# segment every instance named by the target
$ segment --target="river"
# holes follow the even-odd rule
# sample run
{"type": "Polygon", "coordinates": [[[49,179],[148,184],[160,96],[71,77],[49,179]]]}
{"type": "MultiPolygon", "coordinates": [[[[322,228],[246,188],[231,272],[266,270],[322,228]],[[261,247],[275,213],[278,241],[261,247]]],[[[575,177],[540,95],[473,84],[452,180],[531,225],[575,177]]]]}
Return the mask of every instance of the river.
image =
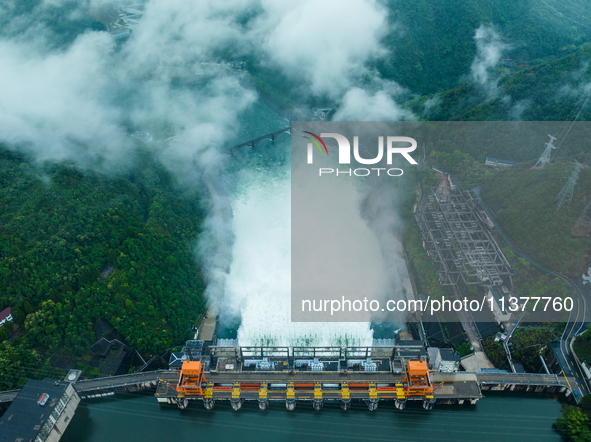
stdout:
{"type": "Polygon", "coordinates": [[[62,442],[144,442],[168,440],[178,442],[202,440],[214,441],[301,441],[321,437],[323,441],[369,440],[374,441],[486,441],[496,442],[511,441],[528,442],[561,441],[560,436],[552,428],[552,424],[559,415],[560,402],[536,396],[511,395],[500,393],[488,395],[475,405],[438,405],[431,411],[424,411],[418,402],[415,407],[410,403],[404,411],[396,410],[392,404],[381,403],[377,411],[369,412],[363,403],[355,403],[349,411],[343,411],[336,405],[327,405],[319,412],[314,411],[310,403],[298,403],[295,411],[287,411],[282,403],[272,403],[266,411],[260,411],[256,403],[246,403],[235,413],[228,403],[217,402],[213,411],[205,410],[200,403],[193,403],[184,411],[172,406],[159,404],[151,394],[137,393],[116,396],[108,399],[91,399],[82,401],[74,418],[65,433],[62,442]]]}

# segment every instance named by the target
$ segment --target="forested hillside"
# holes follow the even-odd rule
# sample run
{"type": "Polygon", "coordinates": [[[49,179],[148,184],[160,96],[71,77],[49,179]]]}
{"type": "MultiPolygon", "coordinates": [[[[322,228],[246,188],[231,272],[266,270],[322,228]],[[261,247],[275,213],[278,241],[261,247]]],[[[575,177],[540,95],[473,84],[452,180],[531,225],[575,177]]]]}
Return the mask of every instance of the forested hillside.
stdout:
{"type": "Polygon", "coordinates": [[[19,36],[31,32],[49,34],[48,42],[52,47],[62,48],[71,43],[82,33],[89,30],[106,31],[106,27],[91,16],[89,5],[84,8],[85,14],[78,13],[77,9],[81,6],[79,1],[71,0],[66,0],[55,2],[48,2],[41,0],[21,0],[14,2],[1,2],[0,7],[0,36],[19,36]],[[32,31],[31,23],[35,23],[35,30],[32,31]]]}
{"type": "Polygon", "coordinates": [[[591,28],[574,22],[582,20],[584,15],[591,16],[591,5],[583,0],[574,0],[567,3],[553,0],[544,1],[526,0],[467,1],[459,0],[444,1],[418,0],[410,2],[402,0],[389,0],[387,4],[390,14],[391,30],[385,40],[394,55],[378,66],[386,78],[392,78],[415,93],[428,94],[456,87],[469,72],[476,53],[475,32],[480,25],[488,25],[496,29],[504,45],[503,58],[511,58],[518,64],[529,64],[538,59],[550,56],[560,56],[591,39],[591,28]]]}
{"type": "MultiPolygon", "coordinates": [[[[515,120],[538,121],[556,121],[573,120],[584,103],[587,85],[591,80],[591,73],[588,68],[591,57],[591,43],[584,43],[580,49],[573,53],[543,61],[537,65],[523,68],[513,73],[499,76],[495,94],[491,95],[489,91],[471,82],[466,82],[456,87],[436,95],[424,96],[407,104],[414,112],[431,121],[485,121],[489,120],[500,121],[515,120]]],[[[578,116],[579,121],[591,120],[591,109],[586,105],[578,116]]]]}
{"type": "MultiPolygon", "coordinates": [[[[41,354],[48,354],[64,347],[77,356],[83,355],[95,341],[92,323],[103,318],[113,325],[131,347],[154,354],[179,343],[188,336],[192,324],[204,310],[203,287],[192,251],[203,215],[198,197],[178,197],[166,170],[148,159],[126,176],[107,176],[92,172],[84,172],[64,164],[36,167],[23,156],[0,148],[0,310],[10,305],[16,324],[24,324],[26,334],[14,342],[0,344],[0,358],[14,352],[28,353],[34,348],[41,354]],[[108,265],[114,266],[114,271],[104,279],[99,270],[108,265]]],[[[3,338],[10,327],[1,327],[3,338]]]]}
{"type": "Polygon", "coordinates": [[[591,242],[586,235],[586,229],[574,229],[575,223],[582,209],[591,197],[591,168],[586,167],[581,170],[578,182],[575,187],[572,204],[564,204],[556,213],[557,203],[554,199],[561,189],[574,166],[572,162],[547,164],[543,169],[531,169],[530,165],[520,164],[499,172],[489,174],[482,187],[482,195],[485,200],[496,212],[498,218],[509,234],[525,252],[552,270],[559,271],[573,277],[579,277],[586,268],[591,250],[591,242]]]}

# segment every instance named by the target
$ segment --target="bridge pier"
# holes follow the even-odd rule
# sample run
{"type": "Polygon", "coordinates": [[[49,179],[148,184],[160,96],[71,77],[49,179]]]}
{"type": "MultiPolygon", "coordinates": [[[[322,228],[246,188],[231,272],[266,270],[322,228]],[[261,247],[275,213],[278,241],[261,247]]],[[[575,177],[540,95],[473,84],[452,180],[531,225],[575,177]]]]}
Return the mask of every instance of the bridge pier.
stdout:
{"type": "Polygon", "coordinates": [[[367,400],[367,403],[369,411],[375,411],[378,407],[378,403],[379,399],[371,399],[367,400]]]}
{"type": "Polygon", "coordinates": [[[184,409],[186,408],[188,404],[188,400],[185,398],[176,398],[176,403],[179,409],[184,409]]]}
{"type": "Polygon", "coordinates": [[[395,407],[400,410],[404,410],[404,409],[406,405],[406,399],[396,399],[395,402],[395,407]]]}
{"type": "Polygon", "coordinates": [[[242,404],[243,400],[239,399],[240,400],[230,400],[231,406],[234,411],[238,411],[242,406],[242,404]]]}
{"type": "Polygon", "coordinates": [[[214,408],[215,402],[213,399],[204,399],[203,402],[204,408],[208,410],[212,410],[214,408]]]}
{"type": "MultiPolygon", "coordinates": [[[[431,399],[424,398],[426,399],[423,399],[423,408],[426,410],[432,410],[436,401],[437,400],[433,398],[431,399]]],[[[462,402],[463,404],[463,400],[461,400],[462,402]]]]}

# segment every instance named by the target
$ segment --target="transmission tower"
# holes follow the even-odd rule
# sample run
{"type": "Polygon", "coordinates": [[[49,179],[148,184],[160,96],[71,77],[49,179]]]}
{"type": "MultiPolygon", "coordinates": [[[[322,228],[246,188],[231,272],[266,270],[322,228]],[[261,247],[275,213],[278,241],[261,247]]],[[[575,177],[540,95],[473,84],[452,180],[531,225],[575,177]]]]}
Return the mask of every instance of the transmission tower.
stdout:
{"type": "Polygon", "coordinates": [[[550,141],[546,143],[545,142],[546,147],[544,151],[534,167],[538,166],[541,163],[542,167],[550,162],[552,150],[556,150],[558,148],[553,143],[557,138],[550,135],[547,135],[550,137],[550,141]]]}
{"type": "Polygon", "coordinates": [[[582,211],[575,225],[575,229],[579,227],[580,226],[587,226],[587,234],[588,236],[591,232],[591,199],[586,205],[582,211]]]}
{"type": "Polygon", "coordinates": [[[554,201],[558,201],[558,205],[555,213],[566,203],[571,203],[576,182],[577,182],[579,173],[582,166],[579,162],[575,160],[575,167],[572,172],[567,182],[556,197],[555,197],[554,201]]]}

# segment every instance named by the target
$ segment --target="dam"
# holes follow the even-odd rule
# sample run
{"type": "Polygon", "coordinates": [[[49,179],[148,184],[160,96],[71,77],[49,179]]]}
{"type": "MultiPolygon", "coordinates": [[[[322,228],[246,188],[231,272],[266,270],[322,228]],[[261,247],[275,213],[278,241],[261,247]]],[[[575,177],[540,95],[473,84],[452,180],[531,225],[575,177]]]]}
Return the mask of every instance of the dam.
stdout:
{"type": "MultiPolygon", "coordinates": [[[[379,402],[392,402],[398,410],[404,410],[408,401],[418,401],[426,411],[438,404],[475,404],[484,397],[486,391],[547,393],[568,397],[573,394],[566,379],[556,375],[485,372],[438,371],[433,359],[433,347],[426,348],[415,341],[400,342],[395,345],[378,347],[232,347],[209,346],[209,342],[192,340],[186,343],[187,357],[177,364],[177,369],[157,370],[91,379],[69,380],[80,399],[87,400],[138,391],[153,391],[159,404],[176,406],[182,409],[195,406],[200,402],[208,411],[214,408],[216,401],[228,401],[234,410],[239,410],[245,401],[256,403],[262,411],[272,404],[284,404],[288,410],[294,410],[298,402],[319,411],[325,403],[338,404],[347,411],[353,402],[365,403],[370,411],[377,410],[379,402]]],[[[16,399],[21,390],[0,392],[0,406],[7,407],[16,399]]]]}
{"type": "Polygon", "coordinates": [[[315,410],[320,410],[326,401],[339,403],[344,410],[348,409],[352,401],[364,401],[371,411],[377,409],[380,400],[394,401],[396,408],[404,410],[407,400],[422,401],[423,408],[431,409],[436,402],[459,403],[466,401],[475,404],[482,396],[475,374],[460,373],[432,376],[427,361],[424,347],[420,345],[387,347],[212,347],[194,360],[183,361],[174,383],[163,379],[157,386],[156,397],[159,403],[175,404],[180,408],[186,408],[191,401],[201,401],[206,409],[212,409],[216,401],[229,400],[233,409],[238,411],[244,401],[255,401],[263,411],[270,402],[283,402],[288,410],[293,410],[298,402],[310,402],[315,410]]]}

